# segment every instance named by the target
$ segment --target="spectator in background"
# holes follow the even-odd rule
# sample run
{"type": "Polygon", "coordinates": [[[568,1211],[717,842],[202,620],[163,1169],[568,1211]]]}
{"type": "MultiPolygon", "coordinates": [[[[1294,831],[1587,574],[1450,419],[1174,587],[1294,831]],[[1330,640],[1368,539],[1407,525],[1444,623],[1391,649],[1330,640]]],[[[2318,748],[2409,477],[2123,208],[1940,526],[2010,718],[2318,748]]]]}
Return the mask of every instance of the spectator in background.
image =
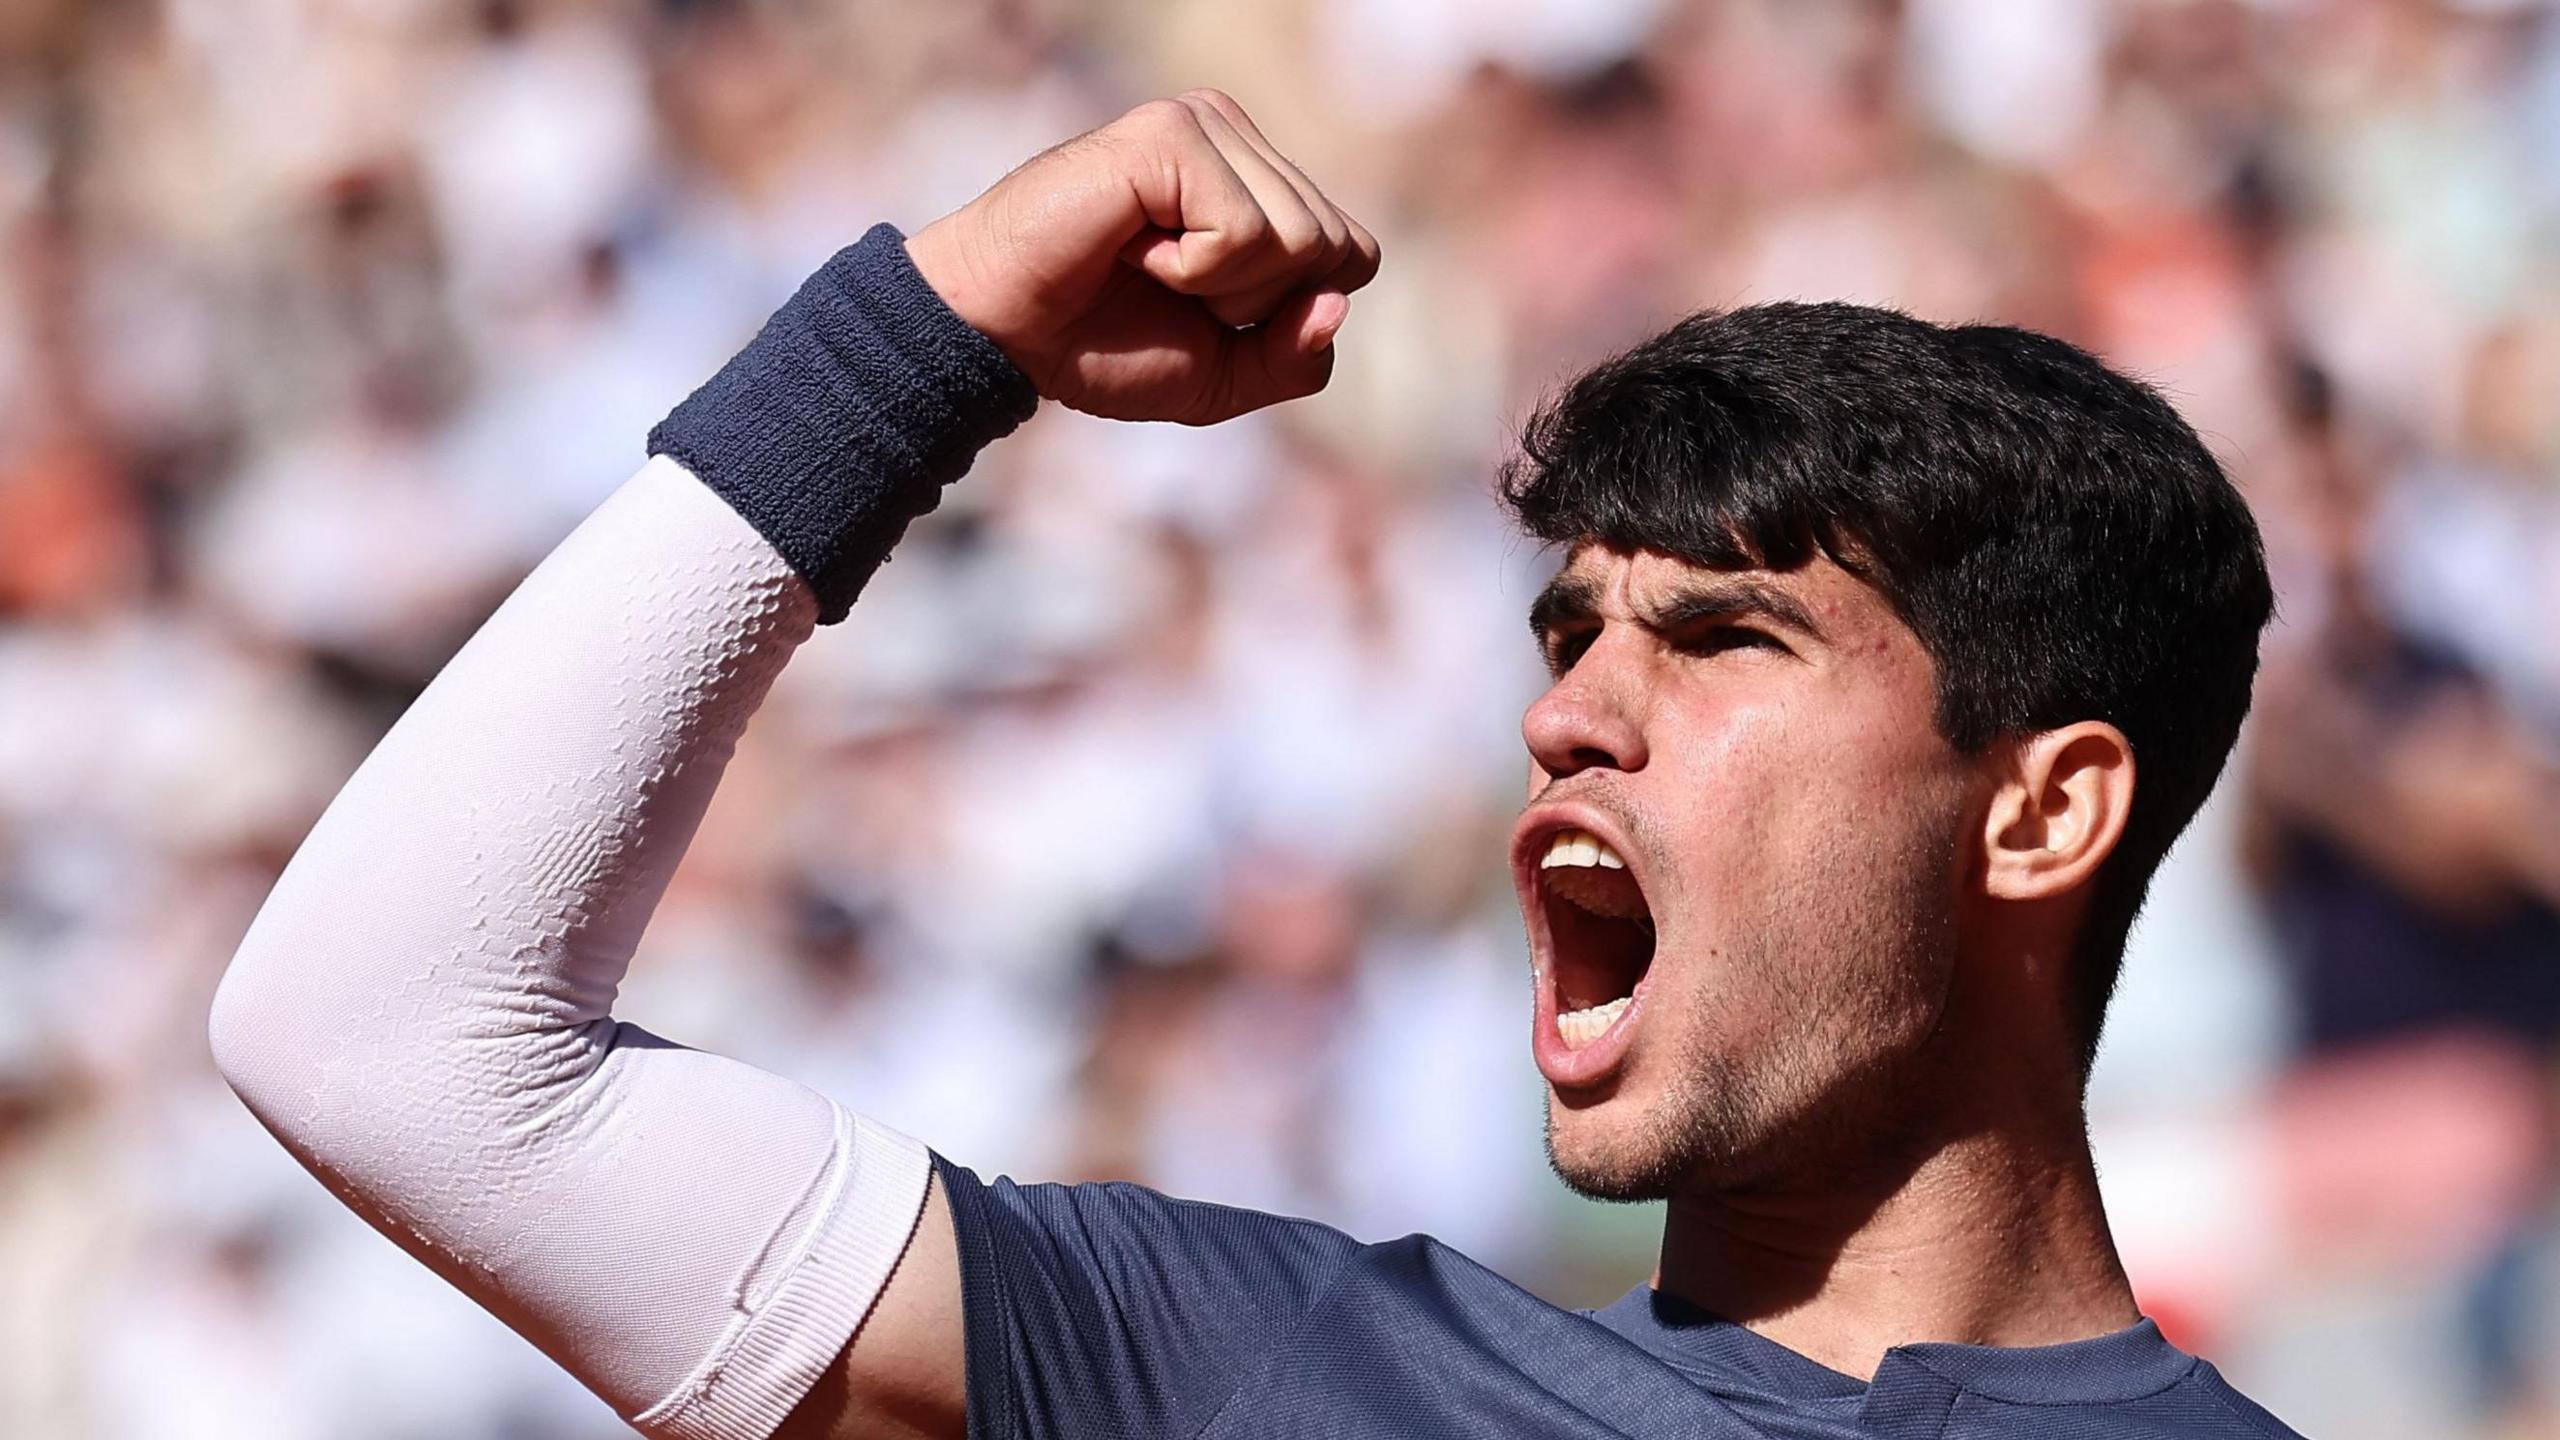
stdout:
{"type": "MultiPolygon", "coordinates": [[[[1469,886],[1518,795],[1516,715],[1538,669],[1512,620],[1535,587],[1486,501],[1492,437],[1567,368],[1695,306],[1823,293],[2054,329],[2166,385],[2250,494],[2287,584],[2245,785],[2253,872],[2300,1023],[2226,1083],[2221,1112],[2257,1115],[2256,1073],[2277,1066],[2278,1247],[2233,1240],[2200,1319],[2218,1362],[2311,1433],[2343,1440],[2463,1433],[2452,1391],[2527,1433],[2560,1353],[2550,1216],[2554,939],[2549,770],[2560,741],[2560,9],[2548,0],[1500,0],[953,0],[922,6],[779,0],[29,0],[0,8],[0,1200],[14,1363],[0,1366],[0,1434],[37,1440],[164,1440],[167,1415],[63,1357],[65,1335],[175,1348],[219,1331],[273,1380],[194,1405],[206,1434],[601,1436],[618,1432],[540,1363],[323,1201],[222,1094],[189,1017],[315,810],[454,642],[637,458],[636,437],[862,224],[940,214],[1031,149],[1161,91],[1219,83],[1271,120],[1399,252],[1333,393],[1266,426],[1122,432],[1044,416],[920,526],[834,645],[805,652],[746,746],[632,978],[631,1010],[846,1095],[900,1086],[882,1114],[998,1164],[1216,1186],[1207,1154],[1257,1156],[1235,1179],[1370,1235],[1430,1225],[1499,1268],[1584,1300],[1651,1228],[1623,1211],[1548,1208],[1524,1066],[1495,1036],[1517,1008],[1518,935],[1507,892],[1469,886]],[[1360,1111],[1222,1036],[1267,1012],[1495,1100],[1475,1127],[1360,1111]],[[1245,916],[1305,904],[1353,926],[1291,966],[1220,942],[1245,916]],[[2432,1293],[2471,1295],[2467,1372],[2431,1369],[2432,1293]],[[1342,714],[1397,717],[1375,754],[1320,748],[1342,714]],[[1408,1174],[1478,1198],[1458,1217],[1400,1209],[1408,1174]],[[317,1284],[371,1306],[360,1329],[303,1302],[317,1284]],[[2343,1295],[2386,1317],[2360,1337],[2322,1327],[2343,1295]],[[398,1360],[406,1335],[486,1361],[398,1360]],[[953,876],[999,876],[1009,907],[983,906],[953,876]],[[1262,1098],[1220,1111],[1211,1072],[1262,1098]],[[2297,392],[2295,355],[2331,378],[2297,392]]],[[[2186,1225],[2248,1237],[2253,1191],[2203,1207],[2191,1147],[2160,1163],[2099,1118],[2107,1179],[2186,1225]]],[[[2111,1046],[2181,1023],[2172,1003],[2120,1014],[2111,1046]]],[[[2134,1120],[2190,1140],[2205,1121],[2152,1100],[2134,1120]]],[[[2223,922],[2213,954],[2248,966],[2257,942],[2223,922]]]]}
{"type": "Polygon", "coordinates": [[[2547,1232],[2554,1168],[2553,1058],[2560,1047],[2560,772],[2468,659],[2414,634],[2383,607],[2373,580],[2380,554],[2404,538],[2378,529],[2374,441],[2344,422],[2325,376],[2299,364],[2290,409],[2303,466],[2295,518],[2314,579],[2298,594],[2291,644],[2270,656],[2260,683],[2250,780],[2249,855],[2262,886],[2296,1015],[2297,1067],[2277,1107],[2297,1236],[2308,1250],[2421,1258],[2468,1273],[2464,1336],[2478,1404],[2492,1415],[2553,1417],[2536,1393],[2535,1358],[2549,1349],[2524,1276],[2547,1232]]]}

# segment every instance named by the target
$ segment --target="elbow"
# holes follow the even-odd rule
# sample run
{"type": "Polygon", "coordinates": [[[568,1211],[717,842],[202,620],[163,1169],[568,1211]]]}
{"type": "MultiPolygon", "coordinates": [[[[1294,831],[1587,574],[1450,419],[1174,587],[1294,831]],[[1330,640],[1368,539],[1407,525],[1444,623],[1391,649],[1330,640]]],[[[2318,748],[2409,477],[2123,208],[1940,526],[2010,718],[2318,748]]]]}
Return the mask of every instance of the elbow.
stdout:
{"type": "Polygon", "coordinates": [[[270,908],[249,930],[218,983],[205,1017],[206,1042],[215,1070],[244,1105],[278,1138],[297,1148],[322,1142],[347,1110],[370,1103],[363,1084],[350,1085],[343,1071],[351,1041],[361,1040],[364,1028],[346,984],[350,971],[342,944],[304,924],[280,924],[270,908]]]}
{"type": "Polygon", "coordinates": [[[278,1122],[280,1097],[294,1082],[290,1072],[299,1049],[288,1032],[284,1010],[273,998],[278,986],[267,972],[271,969],[253,938],[236,953],[215,992],[206,1020],[207,1042],[216,1071],[246,1106],[272,1127],[278,1122]]]}
{"type": "Polygon", "coordinates": [[[205,1021],[208,1047],[216,1072],[267,1130],[304,1159],[343,1159],[372,1149],[383,1132],[424,1126],[483,1135],[539,1121],[591,1077],[612,1045],[616,1026],[528,1026],[516,1011],[520,997],[513,992],[440,989],[419,984],[421,967],[369,965],[340,940],[303,927],[253,927],[217,987],[205,1021]]]}
{"type": "Polygon", "coordinates": [[[368,1133],[382,1124],[398,1090],[370,1068],[391,1058],[391,1050],[331,998],[335,951],[307,934],[284,943],[253,930],[218,984],[204,1026],[214,1068],[245,1108],[282,1146],[308,1167],[335,1173],[363,1153],[368,1133]]]}

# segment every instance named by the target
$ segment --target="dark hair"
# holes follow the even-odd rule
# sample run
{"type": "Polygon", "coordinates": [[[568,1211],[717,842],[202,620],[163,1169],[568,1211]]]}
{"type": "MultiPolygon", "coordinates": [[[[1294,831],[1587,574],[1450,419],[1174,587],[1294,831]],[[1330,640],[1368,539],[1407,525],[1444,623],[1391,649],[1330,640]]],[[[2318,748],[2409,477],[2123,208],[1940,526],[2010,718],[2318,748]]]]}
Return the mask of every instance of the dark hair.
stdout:
{"type": "Polygon", "coordinates": [[[1576,378],[1535,413],[1500,478],[1503,497],[1526,532],[1543,541],[1662,551],[1706,568],[1793,570],[1820,552],[1878,589],[1934,658],[1939,730],[1961,752],[2088,718],[2110,722],[2125,734],[2137,759],[2137,794],[2122,840],[2099,874],[2076,958],[2067,1016],[2088,1062],[2151,874],[2216,783],[2244,716],[2272,595],[2256,527],[2244,502],[2194,432],[2159,394],[2064,341],[2008,326],[1934,324],[1889,310],[1845,304],[1780,303],[1696,315],[1576,378]]]}

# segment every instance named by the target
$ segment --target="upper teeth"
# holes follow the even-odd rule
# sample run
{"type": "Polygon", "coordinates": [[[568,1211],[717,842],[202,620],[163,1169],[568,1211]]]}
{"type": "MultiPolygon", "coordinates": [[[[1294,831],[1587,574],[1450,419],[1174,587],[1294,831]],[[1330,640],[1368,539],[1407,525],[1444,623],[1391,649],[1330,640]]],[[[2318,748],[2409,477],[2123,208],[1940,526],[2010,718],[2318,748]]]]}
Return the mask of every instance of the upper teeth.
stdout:
{"type": "Polygon", "coordinates": [[[1598,867],[1612,869],[1626,869],[1625,862],[1607,843],[1588,833],[1568,828],[1556,834],[1541,862],[1541,869],[1564,867],[1598,867]]]}

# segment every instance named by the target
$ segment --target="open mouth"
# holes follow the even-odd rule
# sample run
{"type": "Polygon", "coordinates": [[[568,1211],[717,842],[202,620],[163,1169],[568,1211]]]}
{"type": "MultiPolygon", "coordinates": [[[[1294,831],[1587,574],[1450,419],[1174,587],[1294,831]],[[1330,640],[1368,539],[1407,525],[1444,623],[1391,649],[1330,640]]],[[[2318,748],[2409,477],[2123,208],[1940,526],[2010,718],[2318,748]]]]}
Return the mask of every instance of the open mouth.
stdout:
{"type": "Polygon", "coordinates": [[[1554,830],[1536,861],[1536,896],[1544,924],[1551,1002],[1540,1006],[1542,1032],[1551,1007],[1553,1035],[1541,1033],[1539,1049],[1546,1053],[1551,1042],[1582,1063],[1566,1063],[1560,1068],[1575,1072],[1603,1067],[1623,1047],[1630,1014],[1639,997],[1655,952],[1655,923],[1641,885],[1624,858],[1605,840],[1579,827],[1554,830]]]}

